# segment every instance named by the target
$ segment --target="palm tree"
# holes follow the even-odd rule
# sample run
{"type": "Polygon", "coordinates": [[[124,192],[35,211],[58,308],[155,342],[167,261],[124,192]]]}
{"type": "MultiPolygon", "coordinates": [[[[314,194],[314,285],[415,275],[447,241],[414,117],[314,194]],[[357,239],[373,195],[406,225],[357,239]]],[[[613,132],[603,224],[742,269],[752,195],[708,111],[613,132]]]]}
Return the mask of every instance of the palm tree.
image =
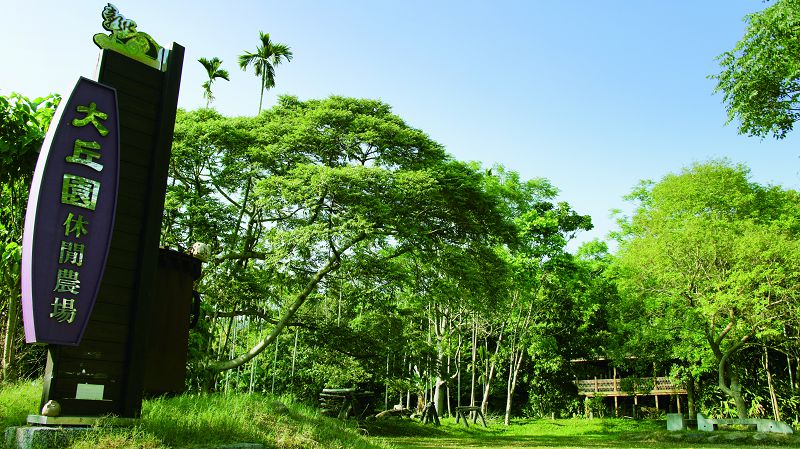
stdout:
{"type": "Polygon", "coordinates": [[[272,42],[268,33],[264,33],[260,31],[260,37],[261,45],[258,46],[255,53],[247,52],[239,56],[239,65],[242,70],[246,70],[251,65],[254,67],[255,75],[261,77],[261,93],[259,105],[259,113],[261,112],[263,100],[264,91],[275,86],[275,66],[281,63],[281,58],[291,61],[293,55],[288,45],[272,42]]]}
{"type": "Polygon", "coordinates": [[[214,97],[211,90],[211,86],[216,78],[221,78],[229,81],[229,75],[227,71],[220,68],[223,61],[216,57],[215,57],[210,60],[202,57],[198,60],[203,66],[207,72],[209,79],[202,84],[204,91],[203,97],[207,100],[206,107],[214,100],[214,97]]]}

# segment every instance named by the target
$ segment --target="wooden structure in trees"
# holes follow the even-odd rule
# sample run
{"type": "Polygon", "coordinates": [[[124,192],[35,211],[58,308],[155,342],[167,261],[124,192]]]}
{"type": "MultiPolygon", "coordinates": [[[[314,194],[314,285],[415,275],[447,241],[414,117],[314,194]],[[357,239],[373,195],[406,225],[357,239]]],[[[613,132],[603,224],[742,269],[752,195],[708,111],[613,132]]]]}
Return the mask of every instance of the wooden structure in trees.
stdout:
{"type": "MultiPolygon", "coordinates": [[[[592,379],[575,381],[579,394],[590,397],[599,396],[632,396],[631,391],[626,391],[620,387],[622,379],[617,377],[610,379],[600,379],[596,378],[592,379]]],[[[684,395],[688,392],[684,388],[676,384],[669,377],[652,377],[653,388],[645,392],[636,391],[635,395],[651,395],[655,396],[662,395],[684,395]]]]}
{"type": "MultiPolygon", "coordinates": [[[[687,390],[681,385],[675,382],[670,378],[665,376],[633,377],[620,376],[615,366],[607,365],[608,374],[611,374],[611,378],[595,378],[574,380],[579,395],[590,398],[599,397],[606,397],[613,398],[615,415],[619,415],[620,398],[632,397],[635,408],[639,406],[640,397],[648,397],[652,396],[655,410],[661,410],[660,397],[667,397],[667,402],[674,397],[678,414],[682,412],[682,402],[680,397],[687,395],[687,390]]],[[[589,362],[598,363],[609,362],[605,360],[574,360],[573,363],[584,363],[589,362]]]]}
{"type": "Polygon", "coordinates": [[[345,388],[343,389],[323,389],[319,396],[319,404],[321,413],[328,416],[334,416],[343,419],[350,417],[362,418],[368,414],[371,414],[374,407],[373,402],[373,392],[360,390],[356,388],[345,388]]]}
{"type": "Polygon", "coordinates": [[[436,408],[434,402],[428,402],[424,408],[422,413],[421,420],[423,424],[427,424],[432,423],[436,426],[440,426],[440,422],[436,408]]]}
{"type": "Polygon", "coordinates": [[[456,408],[456,424],[458,424],[459,420],[463,418],[464,423],[465,427],[469,427],[468,424],[468,413],[474,413],[473,418],[473,423],[477,424],[478,417],[480,417],[484,427],[488,427],[487,426],[486,422],[480,406],[460,406],[456,408]]]}

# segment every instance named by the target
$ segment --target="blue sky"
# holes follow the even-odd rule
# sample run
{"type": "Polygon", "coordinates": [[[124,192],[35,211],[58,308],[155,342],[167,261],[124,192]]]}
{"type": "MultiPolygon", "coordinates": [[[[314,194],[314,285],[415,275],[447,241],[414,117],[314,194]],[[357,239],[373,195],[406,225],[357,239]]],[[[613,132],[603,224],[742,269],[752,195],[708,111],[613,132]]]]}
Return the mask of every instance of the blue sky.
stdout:
{"type": "MultiPolygon", "coordinates": [[[[722,157],[750,166],[754,181],[798,189],[800,182],[800,149],[796,132],[782,141],[739,136],[734,125],[724,126],[726,118],[720,95],[712,95],[714,82],[706,77],[719,71],[714,57],[731,48],[744,32],[743,16],[767,6],[760,0],[691,0],[457,1],[192,1],[117,0],[114,5],[163,45],[175,41],[187,48],[179,105],[190,110],[204,105],[201,87],[205,74],[197,58],[219,56],[232,79],[216,83],[214,107],[228,115],[251,115],[257,113],[259,81],[252,73],[239,70],[236,56],[257,46],[260,29],[292,48],[295,60],[277,67],[277,87],[266,94],[265,105],[273,105],[277,95],[290,94],[306,99],[338,95],[380,99],[393,106],[394,112],[444,145],[456,159],[503,165],[527,178],[548,177],[577,212],[592,215],[596,228],[578,239],[603,238],[614,226],[608,210],[628,207],[622,198],[641,179],[659,179],[696,161],[722,157]]],[[[91,35],[102,32],[100,13],[105,2],[40,0],[34,1],[0,0],[0,58],[3,62],[0,95],[15,92],[34,97],[53,92],[68,93],[78,76],[93,76],[98,54],[91,35]]]]}

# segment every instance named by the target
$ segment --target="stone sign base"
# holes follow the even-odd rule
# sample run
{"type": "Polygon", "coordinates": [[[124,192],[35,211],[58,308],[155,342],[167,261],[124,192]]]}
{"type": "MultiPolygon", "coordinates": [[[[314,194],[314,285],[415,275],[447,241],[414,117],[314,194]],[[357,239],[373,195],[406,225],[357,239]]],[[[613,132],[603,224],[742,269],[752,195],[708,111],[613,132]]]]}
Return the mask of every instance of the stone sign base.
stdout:
{"type": "Polygon", "coordinates": [[[5,447],[15,449],[29,449],[52,448],[54,449],[67,447],[74,440],[84,433],[93,430],[88,427],[53,427],[31,426],[23,426],[19,427],[10,427],[5,430],[5,447]]]}
{"type": "Polygon", "coordinates": [[[27,419],[29,426],[10,427],[5,429],[4,442],[3,448],[18,449],[54,449],[66,447],[86,432],[93,430],[91,426],[99,423],[116,426],[132,426],[140,420],[128,418],[65,416],[53,417],[38,415],[29,415],[27,419]]]}

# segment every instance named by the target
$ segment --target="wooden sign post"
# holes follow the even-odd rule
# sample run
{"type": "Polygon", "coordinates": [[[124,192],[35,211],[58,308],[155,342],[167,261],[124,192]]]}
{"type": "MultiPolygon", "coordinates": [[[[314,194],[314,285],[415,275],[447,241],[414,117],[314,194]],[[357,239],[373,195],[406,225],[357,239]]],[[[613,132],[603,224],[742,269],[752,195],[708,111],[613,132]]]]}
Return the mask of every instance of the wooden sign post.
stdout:
{"type": "MultiPolygon", "coordinates": [[[[91,312],[78,340],[64,341],[43,339],[30,314],[25,316],[26,335],[36,336],[31,341],[54,343],[49,346],[42,402],[57,401],[61,411],[50,414],[55,416],[31,415],[28,422],[39,424],[86,424],[85,416],[96,417],[110,414],[127,418],[139,417],[141,408],[149,317],[152,313],[159,254],[159,238],[184,52],[184,48],[174,42],[170,50],[163,49],[147,35],[136,31],[136,23],[121,16],[111,4],[103,10],[104,28],[112,33],[95,35],[95,42],[103,48],[97,72],[97,83],[116,92],[119,130],[119,182],[107,261],[98,268],[78,270],[82,280],[94,274],[101,277],[91,312]]],[[[53,287],[45,282],[42,289],[44,297],[31,296],[31,301],[49,301],[50,311],[38,313],[48,326],[74,333],[73,323],[82,310],[81,297],[51,292],[53,287]],[[76,310],[74,318],[66,305],[76,310]],[[61,301],[66,297],[74,302],[61,301]]],[[[87,173],[77,173],[88,179],[93,167],[87,167],[88,162],[105,163],[103,150],[90,148],[74,157],[80,159],[75,165],[87,173]]],[[[30,225],[31,230],[64,222],[60,215],[50,219],[37,217],[30,225]]],[[[51,170],[60,179],[52,181],[43,180],[43,184],[64,183],[64,171],[51,170]]],[[[93,231],[95,218],[83,214],[89,234],[93,231]]],[[[68,205],[77,224],[76,212],[83,209],[68,205]]],[[[74,236],[65,238],[68,243],[82,244],[74,236]]],[[[35,269],[37,258],[23,262],[35,269]]],[[[64,269],[80,268],[64,263],[64,269]]],[[[106,186],[102,184],[99,194],[103,195],[106,186]]]]}

